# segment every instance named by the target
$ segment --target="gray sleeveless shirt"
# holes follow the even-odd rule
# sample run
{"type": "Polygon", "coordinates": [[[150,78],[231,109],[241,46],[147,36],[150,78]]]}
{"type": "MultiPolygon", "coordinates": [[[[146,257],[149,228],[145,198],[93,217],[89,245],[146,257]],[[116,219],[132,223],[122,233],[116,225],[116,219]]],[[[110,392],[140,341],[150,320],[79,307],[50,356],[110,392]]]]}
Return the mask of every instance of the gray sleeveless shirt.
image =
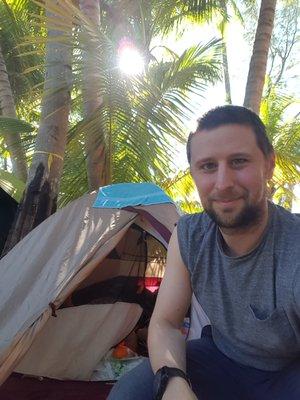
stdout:
{"type": "Polygon", "coordinates": [[[223,252],[220,232],[217,226],[206,213],[187,215],[180,218],[177,229],[179,246],[182,258],[190,274],[193,292],[211,321],[213,339],[220,351],[233,360],[241,364],[264,370],[279,370],[300,356],[300,218],[280,207],[270,203],[268,225],[260,244],[248,254],[240,257],[229,257],[223,252]]]}

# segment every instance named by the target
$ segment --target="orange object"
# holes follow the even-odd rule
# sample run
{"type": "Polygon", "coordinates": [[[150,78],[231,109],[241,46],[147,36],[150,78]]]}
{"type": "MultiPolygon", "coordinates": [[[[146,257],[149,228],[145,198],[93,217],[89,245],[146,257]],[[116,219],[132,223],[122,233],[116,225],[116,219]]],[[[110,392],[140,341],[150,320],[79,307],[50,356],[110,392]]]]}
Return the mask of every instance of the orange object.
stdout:
{"type": "Polygon", "coordinates": [[[124,342],[122,342],[118,345],[117,345],[112,354],[113,357],[119,359],[125,358],[129,356],[130,354],[130,350],[126,345],[125,347],[124,342]]]}

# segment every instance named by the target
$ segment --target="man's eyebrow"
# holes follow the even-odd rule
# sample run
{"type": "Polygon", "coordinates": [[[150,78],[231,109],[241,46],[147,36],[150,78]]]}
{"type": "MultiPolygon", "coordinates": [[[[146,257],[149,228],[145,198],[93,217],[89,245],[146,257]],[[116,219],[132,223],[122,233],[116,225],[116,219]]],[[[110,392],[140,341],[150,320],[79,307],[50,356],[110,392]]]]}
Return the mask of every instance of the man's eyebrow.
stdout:
{"type": "Polygon", "coordinates": [[[196,162],[197,164],[201,163],[212,162],[216,160],[212,157],[207,157],[205,158],[197,159],[196,162]]]}
{"type": "MultiPolygon", "coordinates": [[[[252,156],[249,153],[245,152],[239,152],[237,153],[233,153],[228,156],[228,158],[232,159],[233,158],[244,158],[242,157],[248,158],[252,156]]],[[[216,158],[212,157],[203,157],[205,158],[200,158],[195,161],[195,164],[201,164],[209,162],[215,162],[216,160],[216,158]]]]}
{"type": "Polygon", "coordinates": [[[241,152],[237,153],[234,153],[230,155],[230,158],[247,157],[250,157],[250,154],[246,152],[241,152]]]}

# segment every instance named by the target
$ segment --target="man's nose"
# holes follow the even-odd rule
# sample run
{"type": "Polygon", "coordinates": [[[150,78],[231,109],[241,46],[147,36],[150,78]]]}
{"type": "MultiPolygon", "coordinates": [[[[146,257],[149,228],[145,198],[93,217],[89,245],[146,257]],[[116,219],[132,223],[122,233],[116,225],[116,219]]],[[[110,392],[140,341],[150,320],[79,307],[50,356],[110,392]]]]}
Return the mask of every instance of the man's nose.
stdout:
{"type": "Polygon", "coordinates": [[[233,171],[226,165],[219,165],[216,178],[215,188],[220,191],[224,191],[225,190],[233,187],[234,185],[234,171],[233,171]]]}

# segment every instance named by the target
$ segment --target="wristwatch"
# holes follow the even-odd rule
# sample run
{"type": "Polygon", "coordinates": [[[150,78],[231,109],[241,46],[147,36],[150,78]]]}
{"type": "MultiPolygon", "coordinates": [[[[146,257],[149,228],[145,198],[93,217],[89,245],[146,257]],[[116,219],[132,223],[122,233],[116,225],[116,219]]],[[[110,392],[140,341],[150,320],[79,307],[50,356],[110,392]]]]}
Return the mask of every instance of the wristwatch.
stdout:
{"type": "Polygon", "coordinates": [[[187,381],[190,386],[190,382],[185,372],[178,368],[163,366],[163,367],[159,369],[156,373],[154,378],[153,389],[153,399],[156,400],[161,400],[167,387],[170,378],[175,377],[181,377],[187,381]]]}

